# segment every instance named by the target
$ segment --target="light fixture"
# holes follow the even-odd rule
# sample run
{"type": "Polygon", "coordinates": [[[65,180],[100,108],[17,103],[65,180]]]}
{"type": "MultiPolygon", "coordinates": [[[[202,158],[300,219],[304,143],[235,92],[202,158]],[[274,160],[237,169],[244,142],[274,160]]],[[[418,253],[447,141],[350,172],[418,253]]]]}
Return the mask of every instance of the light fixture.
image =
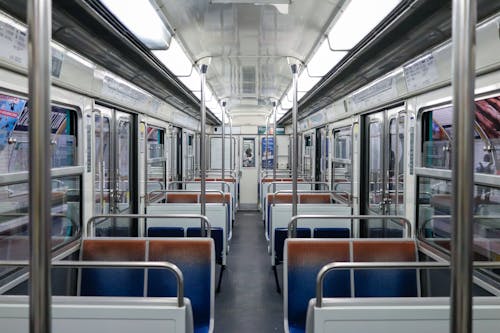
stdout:
{"type": "Polygon", "coordinates": [[[149,0],[100,0],[122,24],[123,24],[139,39],[151,50],[164,50],[169,48],[172,36],[163,23],[156,10],[151,4],[149,0]]]}
{"type": "Polygon", "coordinates": [[[392,11],[401,0],[379,0],[375,1],[357,0],[351,0],[329,33],[329,38],[334,49],[350,49],[356,45],[362,39],[379,23],[392,11]]]}

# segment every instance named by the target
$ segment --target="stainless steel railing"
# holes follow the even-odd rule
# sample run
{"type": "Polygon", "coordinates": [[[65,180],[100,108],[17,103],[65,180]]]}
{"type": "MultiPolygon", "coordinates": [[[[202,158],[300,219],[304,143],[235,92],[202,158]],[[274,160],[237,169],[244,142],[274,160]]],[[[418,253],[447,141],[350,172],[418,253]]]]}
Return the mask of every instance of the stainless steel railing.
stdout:
{"type": "Polygon", "coordinates": [[[389,219],[393,222],[398,224],[406,229],[406,237],[411,239],[412,233],[412,229],[411,222],[406,218],[401,216],[381,215],[296,215],[298,216],[293,216],[288,225],[288,237],[291,238],[297,237],[296,236],[297,221],[301,219],[323,219],[338,220],[342,220],[351,219],[351,230],[353,230],[353,220],[358,219],[375,219],[382,220],[389,219]]]}
{"type": "Polygon", "coordinates": [[[209,220],[206,216],[198,214],[167,214],[161,215],[139,214],[104,214],[102,215],[96,215],[91,217],[87,222],[86,230],[87,232],[87,236],[90,237],[94,234],[95,226],[106,221],[111,218],[120,218],[143,219],[166,219],[181,218],[192,219],[196,218],[201,220],[201,231],[202,235],[206,234],[207,237],[211,237],[211,225],[209,220]]]}
{"type": "MultiPolygon", "coordinates": [[[[78,268],[120,268],[165,269],[169,270],[175,275],[177,282],[177,301],[178,307],[184,307],[184,280],[182,271],[174,264],[169,262],[152,262],[130,261],[52,261],[51,266],[55,267],[78,268]]],[[[25,260],[13,260],[11,261],[0,261],[0,267],[29,267],[29,262],[25,260]]]]}

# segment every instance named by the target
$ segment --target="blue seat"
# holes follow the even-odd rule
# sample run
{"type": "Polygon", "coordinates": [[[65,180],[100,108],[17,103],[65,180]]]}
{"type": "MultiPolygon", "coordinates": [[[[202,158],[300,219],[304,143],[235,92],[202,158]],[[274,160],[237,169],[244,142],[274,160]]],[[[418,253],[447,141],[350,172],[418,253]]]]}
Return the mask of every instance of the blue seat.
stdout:
{"type": "MultiPolygon", "coordinates": [[[[274,234],[274,242],[275,250],[276,264],[282,263],[283,259],[283,252],[285,241],[288,236],[288,228],[276,228],[274,234]]],[[[296,228],[296,238],[311,238],[311,232],[309,228],[296,228]]]]}
{"type": "Polygon", "coordinates": [[[369,238],[403,238],[403,230],[401,229],[387,228],[370,228],[369,231],[369,238]]]}
{"type": "MultiPolygon", "coordinates": [[[[91,268],[86,268],[81,270],[80,296],[143,296],[144,292],[144,269],[135,269],[119,268],[113,269],[91,268]]],[[[123,239],[87,239],[82,241],[81,260],[86,261],[145,261],[146,245],[145,240],[123,239]]]]}
{"type": "MultiPolygon", "coordinates": [[[[348,240],[302,239],[288,239],[286,243],[287,248],[286,271],[286,276],[288,281],[285,292],[285,302],[287,302],[287,313],[284,315],[288,318],[289,332],[303,333],[305,331],[306,317],[308,304],[310,299],[315,297],[316,276],[321,268],[325,265],[333,261],[342,262],[350,262],[350,245],[348,240]]],[[[325,277],[324,286],[324,295],[327,297],[350,297],[351,295],[349,270],[332,272],[325,277]]]]}
{"type": "MultiPolygon", "coordinates": [[[[376,270],[354,270],[355,297],[416,297],[418,294],[417,281],[417,274],[416,270],[404,269],[376,270]]],[[[417,260],[415,242],[411,240],[375,240],[366,239],[353,242],[353,261],[358,262],[413,262],[417,260]]]]}
{"type": "Polygon", "coordinates": [[[315,228],[313,231],[313,238],[350,238],[350,232],[349,228],[315,228]]]}
{"type": "Polygon", "coordinates": [[[147,236],[150,237],[184,237],[184,228],[180,227],[149,227],[147,232],[147,236]]]}
{"type": "MultiPolygon", "coordinates": [[[[219,227],[211,227],[211,237],[214,241],[216,263],[222,266],[223,248],[223,229],[219,227]]],[[[187,230],[187,237],[202,237],[201,232],[201,227],[188,227],[187,230]]]]}
{"type": "MultiPolygon", "coordinates": [[[[192,306],[194,327],[194,332],[201,333],[208,333],[210,326],[211,314],[211,310],[214,288],[212,278],[212,260],[213,242],[211,239],[202,238],[198,239],[153,239],[149,240],[149,254],[148,259],[151,261],[168,261],[174,263],[183,272],[185,297],[189,298],[192,306]]],[[[155,297],[170,297],[176,294],[176,281],[172,274],[163,270],[148,270],[148,288],[147,295],[155,297]]]]}

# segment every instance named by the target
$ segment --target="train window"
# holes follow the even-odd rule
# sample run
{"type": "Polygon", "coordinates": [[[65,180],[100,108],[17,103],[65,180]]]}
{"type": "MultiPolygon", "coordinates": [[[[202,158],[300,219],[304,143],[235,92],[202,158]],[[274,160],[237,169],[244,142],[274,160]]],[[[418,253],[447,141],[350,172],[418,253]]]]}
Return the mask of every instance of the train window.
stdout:
{"type": "Polygon", "coordinates": [[[443,108],[434,110],[424,113],[422,120],[423,127],[422,154],[422,163],[424,167],[444,169],[449,169],[451,166],[451,143],[452,115],[453,111],[452,107],[443,108]]]}
{"type": "Polygon", "coordinates": [[[148,126],[147,131],[147,150],[148,154],[147,159],[147,176],[146,174],[147,184],[146,191],[149,201],[154,200],[152,199],[162,197],[161,193],[151,193],[154,191],[160,191],[165,189],[166,179],[166,161],[164,147],[164,137],[165,131],[159,128],[148,126]]]}
{"type": "MultiPolygon", "coordinates": [[[[25,99],[0,94],[0,161],[0,173],[8,173],[26,171],[28,170],[28,130],[29,110],[28,101],[25,99]]],[[[76,142],[76,122],[77,118],[76,111],[56,106],[52,106],[51,115],[51,155],[52,167],[56,168],[76,165],[76,142]]]]}
{"type": "MultiPolygon", "coordinates": [[[[427,177],[419,177],[418,188],[418,227],[426,238],[440,247],[449,250],[449,242],[451,234],[451,207],[453,199],[452,192],[452,181],[427,177]]],[[[475,254],[476,260],[498,260],[500,257],[500,251],[498,247],[498,240],[500,237],[500,225],[498,221],[498,217],[500,213],[500,189],[492,186],[476,185],[474,191],[474,215],[478,217],[474,220],[473,233],[475,254]]]]}
{"type": "MultiPolygon", "coordinates": [[[[20,183],[15,185],[3,186],[0,187],[0,249],[0,258],[3,260],[21,260],[29,258],[29,248],[28,231],[29,233],[28,218],[29,200],[27,183],[20,183]]],[[[51,211],[52,217],[52,249],[55,250],[79,237],[81,226],[81,214],[80,175],[52,178],[52,186],[51,201],[52,207],[51,211]]],[[[7,271],[9,269],[0,270],[0,276],[7,271]]]]}
{"type": "Polygon", "coordinates": [[[308,147],[312,146],[312,137],[310,136],[305,136],[305,146],[308,147]]]}
{"type": "MultiPolygon", "coordinates": [[[[474,124],[475,134],[474,164],[477,173],[500,174],[500,156],[497,151],[497,147],[500,146],[500,97],[494,97],[476,101],[474,114],[475,118],[474,124]]],[[[452,123],[453,109],[450,105],[442,108],[431,110],[423,114],[422,122],[423,126],[422,155],[422,166],[430,168],[447,169],[451,169],[451,141],[453,137],[452,123]]]]}
{"type": "Polygon", "coordinates": [[[333,191],[344,192],[340,194],[343,194],[350,198],[352,187],[352,131],[351,126],[336,130],[334,130],[333,135],[334,147],[332,166],[332,187],[333,191]]]}

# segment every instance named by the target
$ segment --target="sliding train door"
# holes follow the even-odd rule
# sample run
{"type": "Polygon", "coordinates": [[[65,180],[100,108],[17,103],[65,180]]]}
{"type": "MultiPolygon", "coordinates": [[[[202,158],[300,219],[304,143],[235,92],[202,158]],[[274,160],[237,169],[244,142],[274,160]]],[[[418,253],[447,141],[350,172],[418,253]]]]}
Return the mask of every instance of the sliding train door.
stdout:
{"type": "MultiPolygon", "coordinates": [[[[136,212],[136,207],[137,190],[135,182],[136,176],[136,153],[134,129],[134,117],[130,114],[104,107],[98,106],[94,113],[94,136],[95,140],[94,159],[95,167],[94,214],[128,214],[136,212]]],[[[115,219],[97,224],[96,234],[116,236],[121,235],[132,235],[136,234],[137,226],[129,219],[115,219]]]]}
{"type": "Polygon", "coordinates": [[[315,169],[315,182],[329,182],[328,166],[328,162],[329,156],[328,157],[329,147],[329,137],[326,127],[316,129],[315,161],[314,165],[315,169]]]}
{"type": "Polygon", "coordinates": [[[404,213],[404,140],[405,113],[403,108],[397,108],[366,115],[364,125],[365,140],[363,156],[363,161],[364,169],[362,183],[362,210],[364,214],[371,215],[400,215],[404,213]]]}

